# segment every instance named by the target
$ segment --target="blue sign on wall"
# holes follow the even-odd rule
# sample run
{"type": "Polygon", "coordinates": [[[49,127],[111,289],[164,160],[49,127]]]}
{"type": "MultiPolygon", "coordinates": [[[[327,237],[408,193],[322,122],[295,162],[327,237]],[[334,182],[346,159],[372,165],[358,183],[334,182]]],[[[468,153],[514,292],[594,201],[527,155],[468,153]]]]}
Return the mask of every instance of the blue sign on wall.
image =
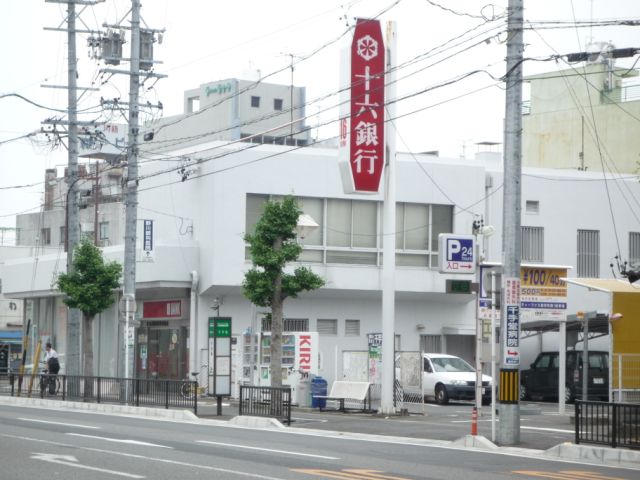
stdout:
{"type": "Polygon", "coordinates": [[[472,235],[439,234],[439,260],[441,273],[474,273],[476,268],[475,253],[475,239],[472,235]]]}

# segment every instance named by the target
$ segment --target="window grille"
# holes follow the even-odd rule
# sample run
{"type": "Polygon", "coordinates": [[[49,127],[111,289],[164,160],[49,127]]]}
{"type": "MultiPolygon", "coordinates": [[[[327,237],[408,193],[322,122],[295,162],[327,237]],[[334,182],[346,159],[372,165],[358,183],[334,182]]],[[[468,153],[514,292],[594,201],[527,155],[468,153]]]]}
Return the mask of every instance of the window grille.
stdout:
{"type": "Polygon", "coordinates": [[[635,266],[640,266],[640,232],[629,232],[629,261],[630,265],[635,266]]]}
{"type": "Polygon", "coordinates": [[[320,335],[337,335],[337,319],[317,319],[317,330],[320,335]]]}
{"type": "MultiPolygon", "coordinates": [[[[283,321],[283,332],[305,332],[309,331],[309,319],[293,318],[284,318],[283,321]]],[[[261,320],[261,326],[262,332],[271,332],[271,319],[268,317],[263,317],[261,320]]]]}
{"type": "Polygon", "coordinates": [[[577,235],[577,273],[578,277],[599,278],[599,256],[600,252],[599,231],[595,230],[578,230],[577,235]]]}
{"type": "Polygon", "coordinates": [[[356,319],[346,319],[345,322],[345,336],[360,336],[360,320],[356,319]]]}
{"type": "Polygon", "coordinates": [[[433,353],[442,353],[442,339],[441,335],[432,335],[424,334],[420,336],[420,349],[422,352],[433,353]]]}
{"type": "Polygon", "coordinates": [[[522,237],[521,241],[522,247],[522,261],[537,262],[542,263],[544,260],[544,227],[528,227],[522,226],[522,237]]]}

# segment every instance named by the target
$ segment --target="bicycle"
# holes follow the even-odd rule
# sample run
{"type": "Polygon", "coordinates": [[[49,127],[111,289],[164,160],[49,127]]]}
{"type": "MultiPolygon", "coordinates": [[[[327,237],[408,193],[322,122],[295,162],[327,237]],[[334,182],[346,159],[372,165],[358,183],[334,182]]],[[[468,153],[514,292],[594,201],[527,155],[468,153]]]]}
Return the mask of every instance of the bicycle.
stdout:
{"type": "Polygon", "coordinates": [[[60,378],[55,374],[49,374],[48,370],[44,369],[40,374],[40,380],[39,382],[41,397],[44,397],[46,392],[49,395],[55,395],[59,392],[60,388],[60,378]]]}
{"type": "Polygon", "coordinates": [[[180,387],[180,393],[183,398],[193,399],[196,394],[199,396],[205,396],[208,392],[208,380],[207,376],[208,372],[208,366],[203,365],[200,372],[193,374],[194,380],[185,380],[183,384],[180,387]],[[197,381],[197,387],[195,382],[193,381],[197,381]]]}

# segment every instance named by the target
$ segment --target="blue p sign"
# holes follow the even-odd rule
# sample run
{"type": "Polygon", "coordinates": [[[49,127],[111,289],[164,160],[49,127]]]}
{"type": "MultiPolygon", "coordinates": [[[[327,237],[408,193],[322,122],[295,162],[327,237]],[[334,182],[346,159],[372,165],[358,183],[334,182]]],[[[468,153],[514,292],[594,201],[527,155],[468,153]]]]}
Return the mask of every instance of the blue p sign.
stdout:
{"type": "Polygon", "coordinates": [[[455,238],[448,238],[447,241],[446,252],[448,261],[467,262],[473,262],[473,239],[455,238]]]}

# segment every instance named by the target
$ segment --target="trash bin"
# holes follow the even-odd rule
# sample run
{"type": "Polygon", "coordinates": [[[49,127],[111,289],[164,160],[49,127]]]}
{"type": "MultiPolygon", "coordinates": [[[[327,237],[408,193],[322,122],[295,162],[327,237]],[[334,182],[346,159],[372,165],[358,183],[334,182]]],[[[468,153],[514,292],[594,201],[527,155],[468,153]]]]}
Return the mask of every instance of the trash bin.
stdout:
{"type": "Polygon", "coordinates": [[[325,408],[326,404],[326,399],[315,398],[315,396],[327,396],[327,381],[323,378],[319,376],[315,376],[311,381],[311,392],[312,400],[311,404],[312,408],[325,408]]]}
{"type": "Polygon", "coordinates": [[[310,389],[311,381],[307,378],[303,378],[298,381],[297,388],[297,403],[299,407],[308,408],[310,405],[311,394],[310,389]]]}

